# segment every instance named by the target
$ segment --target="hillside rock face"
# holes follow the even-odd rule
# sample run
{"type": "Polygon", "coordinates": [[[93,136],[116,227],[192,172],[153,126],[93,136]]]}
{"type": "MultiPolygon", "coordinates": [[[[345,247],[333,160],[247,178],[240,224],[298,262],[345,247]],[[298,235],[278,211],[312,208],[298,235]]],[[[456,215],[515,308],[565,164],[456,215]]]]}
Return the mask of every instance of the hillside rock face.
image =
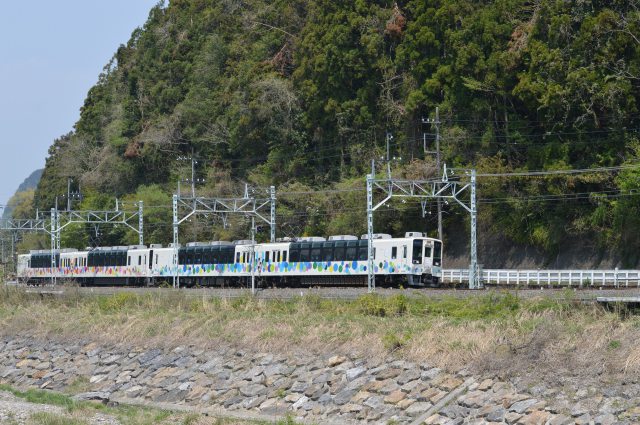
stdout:
{"type": "Polygon", "coordinates": [[[67,342],[45,341],[25,337],[5,338],[0,343],[0,382],[22,387],[81,392],[76,398],[129,403],[156,403],[163,406],[188,406],[197,411],[245,417],[269,418],[290,416],[301,422],[353,424],[370,423],[437,424],[490,423],[526,424],[611,424],[637,423],[640,418],[640,386],[636,383],[618,383],[615,387],[593,388],[548,388],[542,385],[530,386],[491,377],[472,376],[464,371],[449,373],[430,366],[427,362],[418,364],[391,357],[383,360],[360,359],[337,355],[325,357],[298,355],[285,356],[228,349],[205,350],[194,347],[160,348],[102,346],[94,342],[67,342]]]}

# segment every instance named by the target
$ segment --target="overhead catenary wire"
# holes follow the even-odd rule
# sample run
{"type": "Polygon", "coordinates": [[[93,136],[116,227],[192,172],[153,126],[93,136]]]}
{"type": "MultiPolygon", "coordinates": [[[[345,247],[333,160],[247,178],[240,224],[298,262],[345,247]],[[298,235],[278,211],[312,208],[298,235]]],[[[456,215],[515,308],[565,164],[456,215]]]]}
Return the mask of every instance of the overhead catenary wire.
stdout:
{"type": "Polygon", "coordinates": [[[640,163],[631,163],[629,164],[616,166],[573,169],[549,170],[525,171],[519,172],[497,173],[478,173],[476,177],[519,177],[538,176],[561,175],[593,173],[607,172],[634,169],[640,167],[640,163]]]}

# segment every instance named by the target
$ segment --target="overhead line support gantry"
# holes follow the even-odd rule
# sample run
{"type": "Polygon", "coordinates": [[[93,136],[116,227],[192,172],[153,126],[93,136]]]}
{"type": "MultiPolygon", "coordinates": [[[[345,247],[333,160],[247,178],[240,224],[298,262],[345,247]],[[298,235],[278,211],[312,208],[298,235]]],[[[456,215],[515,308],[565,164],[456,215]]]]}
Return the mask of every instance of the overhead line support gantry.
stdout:
{"type": "Polygon", "coordinates": [[[259,219],[270,226],[270,241],[275,243],[276,235],[276,212],[275,208],[276,198],[275,186],[270,186],[267,198],[257,198],[249,195],[249,186],[245,185],[244,196],[239,198],[184,197],[178,194],[174,194],[172,203],[173,215],[173,288],[180,288],[180,280],[178,264],[179,236],[179,225],[194,215],[203,214],[212,214],[221,216],[224,221],[229,214],[236,214],[251,218],[251,236],[252,246],[251,265],[252,293],[255,292],[254,270],[255,266],[255,251],[253,247],[255,243],[255,218],[259,219]],[[180,217],[180,210],[186,210],[185,214],[180,217]],[[269,210],[269,217],[265,214],[269,210]]]}
{"type": "Polygon", "coordinates": [[[407,180],[390,178],[389,174],[386,178],[376,178],[374,173],[375,167],[372,167],[372,173],[366,176],[367,201],[368,263],[367,267],[368,277],[368,288],[369,292],[375,291],[375,278],[373,248],[373,234],[374,230],[373,219],[374,212],[393,198],[412,198],[421,200],[424,214],[426,202],[430,199],[455,201],[465,209],[470,215],[470,250],[469,289],[478,289],[482,286],[478,271],[477,252],[477,211],[476,188],[476,169],[467,170],[467,169],[448,170],[445,165],[441,179],[427,180],[407,180]],[[374,192],[380,192],[384,195],[382,200],[374,204],[374,192]],[[469,200],[467,201],[460,196],[469,191],[469,200]]]}

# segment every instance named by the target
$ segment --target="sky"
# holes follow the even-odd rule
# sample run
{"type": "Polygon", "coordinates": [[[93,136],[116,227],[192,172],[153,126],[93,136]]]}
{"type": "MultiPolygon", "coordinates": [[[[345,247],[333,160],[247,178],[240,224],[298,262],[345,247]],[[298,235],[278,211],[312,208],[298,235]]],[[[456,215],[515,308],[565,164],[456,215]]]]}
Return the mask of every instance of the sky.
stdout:
{"type": "Polygon", "coordinates": [[[6,204],[21,182],[35,170],[44,167],[48,149],[54,139],[73,130],[73,126],[79,117],[79,112],[88,91],[97,82],[98,76],[120,45],[126,43],[134,29],[144,24],[151,9],[159,0],[110,0],[106,1],[88,0],[40,0],[22,1],[0,0],[0,205],[6,204]]]}

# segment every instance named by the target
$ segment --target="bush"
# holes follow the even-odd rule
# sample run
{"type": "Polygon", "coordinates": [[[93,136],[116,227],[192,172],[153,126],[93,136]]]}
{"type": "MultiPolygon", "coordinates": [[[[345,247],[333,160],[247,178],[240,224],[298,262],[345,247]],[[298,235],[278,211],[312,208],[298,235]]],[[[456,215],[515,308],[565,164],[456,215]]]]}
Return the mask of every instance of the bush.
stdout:
{"type": "Polygon", "coordinates": [[[408,344],[411,339],[411,335],[407,333],[400,335],[396,333],[391,332],[387,332],[382,339],[383,345],[386,349],[390,351],[394,351],[402,348],[408,344]]]}
{"type": "Polygon", "coordinates": [[[356,305],[360,313],[367,315],[383,317],[387,315],[387,311],[384,299],[376,294],[369,294],[359,297],[356,301],[356,305]]]}

